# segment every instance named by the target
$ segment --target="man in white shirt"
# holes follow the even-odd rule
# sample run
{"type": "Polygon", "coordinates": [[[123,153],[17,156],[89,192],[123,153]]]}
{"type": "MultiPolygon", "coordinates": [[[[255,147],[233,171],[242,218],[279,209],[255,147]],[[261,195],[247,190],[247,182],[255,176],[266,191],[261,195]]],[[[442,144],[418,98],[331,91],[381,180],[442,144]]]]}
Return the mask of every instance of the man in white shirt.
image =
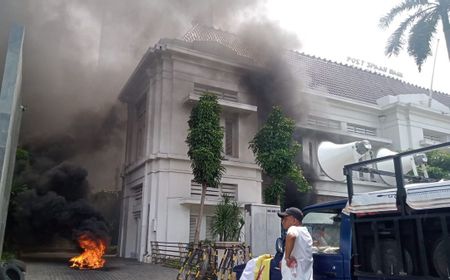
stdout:
{"type": "Polygon", "coordinates": [[[278,215],[282,220],[282,226],[287,232],[285,243],[285,247],[284,256],[281,262],[281,271],[283,280],[313,280],[313,267],[312,244],[312,239],[310,234],[306,228],[302,226],[303,213],[298,208],[290,207],[283,212],[279,212],[278,215]]]}

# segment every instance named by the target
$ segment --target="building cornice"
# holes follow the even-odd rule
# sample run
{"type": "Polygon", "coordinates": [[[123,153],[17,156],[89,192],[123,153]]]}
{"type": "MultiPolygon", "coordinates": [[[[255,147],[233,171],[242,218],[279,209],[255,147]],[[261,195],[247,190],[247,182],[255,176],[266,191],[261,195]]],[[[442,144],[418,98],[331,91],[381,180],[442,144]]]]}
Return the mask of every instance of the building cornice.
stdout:
{"type": "MultiPolygon", "coordinates": [[[[234,111],[240,113],[253,113],[257,112],[257,106],[252,105],[239,102],[230,101],[228,100],[218,99],[218,104],[228,111],[234,111]]],[[[185,102],[190,103],[194,103],[198,102],[201,96],[197,94],[193,93],[190,93],[187,98],[185,102]]]]}
{"type": "Polygon", "coordinates": [[[303,89],[303,92],[312,96],[323,98],[324,98],[328,101],[333,101],[333,104],[340,104],[346,107],[352,107],[353,110],[355,110],[355,106],[359,107],[361,112],[367,112],[367,109],[373,110],[375,112],[379,111],[381,109],[378,105],[367,102],[357,100],[345,97],[340,96],[336,96],[325,92],[311,89],[309,88],[305,88],[307,89],[303,89]]]}
{"type": "Polygon", "coordinates": [[[340,130],[328,129],[317,127],[311,126],[304,124],[296,124],[297,128],[317,132],[321,132],[327,134],[333,134],[355,139],[366,140],[382,143],[386,144],[391,145],[393,141],[392,140],[388,138],[378,137],[367,135],[348,133],[350,132],[340,130]]]}
{"type": "Polygon", "coordinates": [[[217,55],[208,53],[201,51],[196,50],[188,47],[182,46],[184,42],[175,39],[167,40],[161,41],[155,47],[163,51],[170,51],[176,53],[184,54],[191,57],[195,57],[196,59],[200,58],[205,60],[219,63],[225,65],[232,66],[233,68],[248,69],[253,69],[258,67],[254,63],[248,62],[243,61],[247,58],[236,55],[235,58],[225,57],[227,58],[222,58],[217,55]]]}
{"type": "MultiPolygon", "coordinates": [[[[175,160],[185,162],[190,165],[190,159],[186,156],[181,155],[177,154],[172,154],[158,153],[156,154],[152,154],[146,159],[142,159],[125,167],[124,170],[124,174],[129,174],[134,172],[140,168],[142,168],[146,163],[151,162],[165,160],[175,160]]],[[[238,161],[238,159],[227,159],[222,161],[222,165],[225,167],[234,167],[246,169],[259,170],[260,172],[261,168],[255,163],[238,161]]]]}

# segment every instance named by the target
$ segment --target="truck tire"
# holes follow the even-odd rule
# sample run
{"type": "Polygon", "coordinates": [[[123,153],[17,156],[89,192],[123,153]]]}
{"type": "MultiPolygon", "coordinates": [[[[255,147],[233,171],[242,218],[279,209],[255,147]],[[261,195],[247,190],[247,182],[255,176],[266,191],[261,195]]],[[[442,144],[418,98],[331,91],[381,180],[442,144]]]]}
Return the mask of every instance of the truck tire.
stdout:
{"type": "Polygon", "coordinates": [[[22,272],[26,272],[26,263],[23,261],[16,259],[15,259],[8,260],[8,263],[11,263],[18,267],[22,272]]]}
{"type": "Polygon", "coordinates": [[[5,280],[24,280],[25,278],[23,273],[19,267],[13,263],[6,263],[3,267],[4,273],[6,276],[5,280]]]}
{"type": "MultiPolygon", "coordinates": [[[[380,241],[380,250],[381,260],[378,260],[376,252],[374,247],[372,248],[370,256],[370,265],[373,272],[377,273],[381,273],[387,275],[399,275],[399,261],[395,252],[396,244],[396,240],[386,240],[384,241],[380,241]]],[[[414,267],[413,261],[411,256],[409,252],[404,248],[405,264],[404,269],[407,274],[410,275],[413,273],[414,267]]]]}
{"type": "Polygon", "coordinates": [[[0,280],[9,280],[6,275],[5,272],[4,267],[3,269],[3,265],[4,264],[0,263],[0,280]]]}
{"type": "MultiPolygon", "coordinates": [[[[439,277],[448,279],[447,262],[447,257],[446,250],[444,242],[444,237],[437,242],[435,247],[434,247],[432,255],[434,267],[439,277]]],[[[447,238],[447,241],[450,242],[450,238],[447,238]]]]}

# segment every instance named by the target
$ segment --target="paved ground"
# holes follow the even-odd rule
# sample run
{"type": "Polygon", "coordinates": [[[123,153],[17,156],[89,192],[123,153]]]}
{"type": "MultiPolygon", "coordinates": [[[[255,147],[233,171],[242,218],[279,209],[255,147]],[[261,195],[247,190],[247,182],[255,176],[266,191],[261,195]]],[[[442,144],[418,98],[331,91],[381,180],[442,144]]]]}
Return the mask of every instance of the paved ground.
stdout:
{"type": "Polygon", "coordinates": [[[118,258],[106,258],[106,266],[100,270],[75,270],[68,267],[67,259],[59,257],[41,257],[39,258],[32,258],[26,260],[27,267],[26,280],[112,280],[117,280],[121,279],[128,280],[162,280],[171,279],[175,280],[178,272],[176,269],[169,268],[158,265],[140,263],[134,260],[118,258]]]}

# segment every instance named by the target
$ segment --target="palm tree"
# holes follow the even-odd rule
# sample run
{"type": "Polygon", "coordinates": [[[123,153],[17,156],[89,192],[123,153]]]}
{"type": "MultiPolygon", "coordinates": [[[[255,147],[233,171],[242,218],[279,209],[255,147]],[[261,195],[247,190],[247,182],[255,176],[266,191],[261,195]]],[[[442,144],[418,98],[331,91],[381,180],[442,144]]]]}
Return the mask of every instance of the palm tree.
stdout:
{"type": "Polygon", "coordinates": [[[402,49],[405,43],[405,34],[409,29],[408,46],[408,54],[414,58],[420,72],[421,67],[427,57],[431,55],[431,42],[437,31],[438,23],[441,22],[445,38],[449,59],[450,61],[450,25],[449,20],[450,0],[404,0],[400,4],[390,10],[384,17],[380,19],[380,27],[387,28],[393,21],[397,17],[404,13],[408,13],[407,17],[400,24],[392,34],[388,40],[385,51],[386,55],[390,56],[393,54],[397,56],[402,49]]]}

